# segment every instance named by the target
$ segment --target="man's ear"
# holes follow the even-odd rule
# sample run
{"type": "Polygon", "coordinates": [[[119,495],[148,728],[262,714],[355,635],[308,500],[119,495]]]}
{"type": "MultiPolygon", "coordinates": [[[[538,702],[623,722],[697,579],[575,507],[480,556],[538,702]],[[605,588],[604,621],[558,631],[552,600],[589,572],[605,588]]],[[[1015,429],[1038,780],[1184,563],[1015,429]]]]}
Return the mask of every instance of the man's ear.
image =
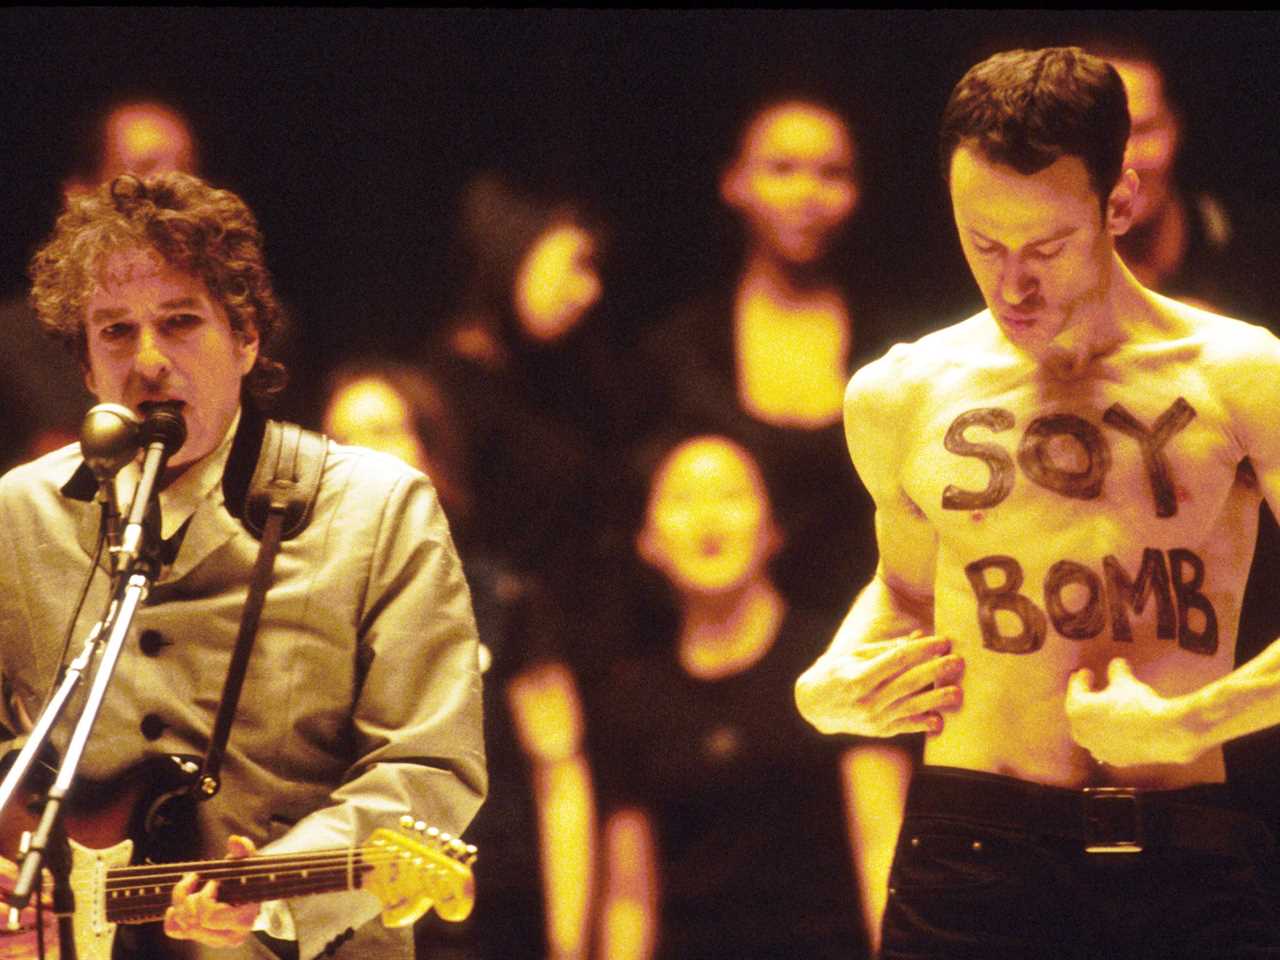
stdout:
{"type": "Polygon", "coordinates": [[[234,335],[239,344],[241,353],[241,376],[247,375],[256,362],[259,353],[260,339],[256,325],[247,322],[242,330],[235,331],[234,335]]]}
{"type": "Polygon", "coordinates": [[[1133,221],[1135,201],[1141,186],[1137,173],[1131,168],[1125,170],[1107,198],[1106,229],[1114,236],[1122,235],[1129,229],[1133,221]]]}

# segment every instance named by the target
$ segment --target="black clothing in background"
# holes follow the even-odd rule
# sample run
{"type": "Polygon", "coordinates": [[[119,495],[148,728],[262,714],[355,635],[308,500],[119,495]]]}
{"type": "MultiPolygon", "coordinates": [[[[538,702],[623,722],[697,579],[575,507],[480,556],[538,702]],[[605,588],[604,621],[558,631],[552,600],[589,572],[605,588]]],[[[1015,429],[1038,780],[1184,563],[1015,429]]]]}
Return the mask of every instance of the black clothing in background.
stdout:
{"type": "Polygon", "coordinates": [[[681,670],[671,643],[651,634],[633,656],[617,659],[606,681],[593,686],[591,747],[604,812],[634,805],[647,810],[655,826],[662,916],[656,956],[660,960],[791,960],[850,960],[866,956],[839,777],[838,756],[847,742],[816,733],[794,710],[794,679],[817,656],[836,627],[834,618],[789,614],[764,659],[741,673],[715,680],[697,680],[681,670]]]}

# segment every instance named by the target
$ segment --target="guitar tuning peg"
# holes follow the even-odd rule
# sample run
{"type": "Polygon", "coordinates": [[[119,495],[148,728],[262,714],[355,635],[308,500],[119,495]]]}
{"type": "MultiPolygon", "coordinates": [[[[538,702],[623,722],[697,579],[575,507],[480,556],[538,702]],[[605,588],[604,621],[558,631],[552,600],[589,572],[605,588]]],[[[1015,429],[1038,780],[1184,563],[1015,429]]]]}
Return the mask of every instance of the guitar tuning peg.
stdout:
{"type": "Polygon", "coordinates": [[[427,830],[427,824],[421,820],[417,820],[414,824],[414,828],[416,832],[420,833],[420,834],[427,830]]]}
{"type": "Polygon", "coordinates": [[[465,851],[465,856],[463,861],[465,865],[470,866],[474,864],[478,855],[478,848],[473,844],[466,844],[464,849],[465,851]]]}
{"type": "Polygon", "coordinates": [[[434,826],[427,829],[425,832],[426,837],[434,841],[440,837],[440,830],[434,826]]]}
{"type": "MultiPolygon", "coordinates": [[[[404,829],[415,829],[415,819],[411,816],[406,814],[401,816],[399,819],[400,826],[404,829]]],[[[420,826],[416,827],[416,828],[420,830],[420,826]]],[[[416,823],[420,824],[421,820],[416,823]]]]}

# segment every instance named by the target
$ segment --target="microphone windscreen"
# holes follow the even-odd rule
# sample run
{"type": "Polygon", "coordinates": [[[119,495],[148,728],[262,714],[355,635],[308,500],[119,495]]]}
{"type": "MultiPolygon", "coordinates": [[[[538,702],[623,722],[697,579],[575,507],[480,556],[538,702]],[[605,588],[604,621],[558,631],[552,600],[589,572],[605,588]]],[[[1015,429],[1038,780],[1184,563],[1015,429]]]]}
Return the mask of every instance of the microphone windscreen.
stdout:
{"type": "Polygon", "coordinates": [[[143,444],[149,446],[158,440],[170,454],[178,450],[186,440],[187,432],[185,421],[181,412],[181,404],[177,402],[144,403],[143,408],[145,418],[141,430],[141,439],[143,444]]]}
{"type": "Polygon", "coordinates": [[[117,403],[100,403],[90,409],[83,420],[80,434],[81,448],[85,461],[100,481],[112,477],[126,464],[133,459],[139,449],[141,420],[129,408],[117,403]]]}

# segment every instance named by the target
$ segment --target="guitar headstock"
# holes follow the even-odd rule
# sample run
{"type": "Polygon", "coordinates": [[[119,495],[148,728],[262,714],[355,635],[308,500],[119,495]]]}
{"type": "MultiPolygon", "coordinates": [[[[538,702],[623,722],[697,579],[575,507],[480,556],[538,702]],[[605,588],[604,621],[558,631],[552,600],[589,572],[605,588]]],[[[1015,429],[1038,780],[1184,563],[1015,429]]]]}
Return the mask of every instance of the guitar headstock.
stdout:
{"type": "Polygon", "coordinates": [[[475,897],[474,880],[471,869],[477,854],[475,847],[412,818],[401,817],[400,830],[381,828],[372,833],[362,849],[364,866],[371,868],[361,886],[378,896],[383,905],[382,921],[388,928],[410,925],[433,907],[442,919],[455,923],[464,919],[471,913],[475,897]]]}

